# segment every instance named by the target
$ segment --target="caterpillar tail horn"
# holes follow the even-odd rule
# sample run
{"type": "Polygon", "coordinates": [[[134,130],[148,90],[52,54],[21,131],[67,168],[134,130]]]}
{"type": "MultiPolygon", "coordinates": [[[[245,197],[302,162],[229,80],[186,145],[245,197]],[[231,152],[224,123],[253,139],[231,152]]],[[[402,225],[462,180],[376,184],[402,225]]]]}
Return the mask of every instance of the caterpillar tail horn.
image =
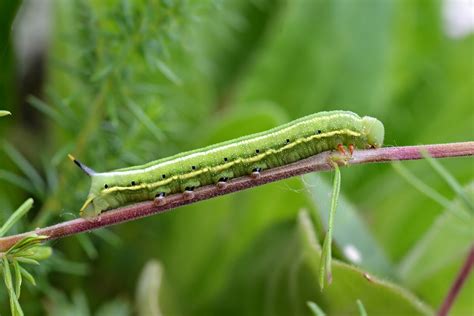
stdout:
{"type": "Polygon", "coordinates": [[[94,170],[87,166],[82,163],[73,156],[70,154],[68,154],[69,159],[73,161],[81,170],[89,176],[93,176],[96,172],[94,170]]]}

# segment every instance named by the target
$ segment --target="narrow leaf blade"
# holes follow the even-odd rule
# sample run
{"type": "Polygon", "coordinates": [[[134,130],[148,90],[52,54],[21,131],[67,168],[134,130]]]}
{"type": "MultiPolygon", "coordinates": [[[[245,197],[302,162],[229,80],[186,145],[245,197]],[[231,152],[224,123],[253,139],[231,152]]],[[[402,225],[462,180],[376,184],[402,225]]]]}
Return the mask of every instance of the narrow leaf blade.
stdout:
{"type": "Polygon", "coordinates": [[[32,208],[33,203],[33,199],[29,198],[14,212],[2,226],[0,229],[0,237],[4,236],[7,231],[22,217],[32,208]]]}
{"type": "Polygon", "coordinates": [[[21,293],[22,277],[19,263],[15,260],[13,260],[13,264],[15,275],[15,291],[17,298],[19,298],[21,293]]]}
{"type": "Polygon", "coordinates": [[[20,269],[21,275],[28,281],[35,286],[36,286],[36,282],[32,274],[30,274],[27,270],[20,266],[19,265],[20,269]]]}

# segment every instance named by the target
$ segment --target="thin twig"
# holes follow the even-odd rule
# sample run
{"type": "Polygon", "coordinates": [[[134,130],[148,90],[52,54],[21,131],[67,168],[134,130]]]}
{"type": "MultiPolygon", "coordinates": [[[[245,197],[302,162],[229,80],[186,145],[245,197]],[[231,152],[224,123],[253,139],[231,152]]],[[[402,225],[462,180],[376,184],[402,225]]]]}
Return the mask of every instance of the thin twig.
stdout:
{"type": "MultiPolygon", "coordinates": [[[[198,188],[194,191],[194,198],[188,199],[182,194],[176,194],[166,197],[166,205],[156,205],[153,201],[143,202],[123,207],[110,211],[105,212],[95,219],[75,219],[26,233],[0,238],[0,252],[8,249],[17,241],[31,233],[48,236],[47,240],[51,240],[136,219],[170,210],[181,206],[242,190],[272,182],[308,173],[333,169],[330,157],[339,154],[334,152],[324,152],[312,157],[284,166],[263,171],[260,177],[256,179],[246,176],[230,180],[224,188],[219,188],[215,185],[210,185],[198,188]]],[[[474,156],[474,142],[413,146],[384,148],[365,150],[356,150],[346,165],[387,162],[398,160],[411,160],[423,158],[422,152],[427,152],[434,158],[469,156],[474,156]]]]}
{"type": "Polygon", "coordinates": [[[470,251],[465,261],[444,300],[442,305],[439,310],[437,316],[444,316],[448,315],[448,313],[451,307],[464,284],[467,280],[470,273],[474,265],[474,245],[470,247],[470,251]]]}

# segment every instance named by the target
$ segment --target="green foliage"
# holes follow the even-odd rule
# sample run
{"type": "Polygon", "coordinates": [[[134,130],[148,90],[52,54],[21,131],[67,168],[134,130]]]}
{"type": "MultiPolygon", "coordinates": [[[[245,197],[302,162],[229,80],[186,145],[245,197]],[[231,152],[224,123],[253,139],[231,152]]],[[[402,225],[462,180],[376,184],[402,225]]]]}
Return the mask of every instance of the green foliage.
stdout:
{"type": "MultiPolygon", "coordinates": [[[[378,315],[382,314],[387,311],[395,315],[430,315],[432,311],[410,293],[404,289],[392,283],[381,280],[355,267],[339,261],[334,260],[332,264],[333,274],[333,284],[320,294],[320,303],[322,307],[327,306],[326,310],[329,315],[356,314],[357,309],[363,316],[363,311],[369,314],[378,315]],[[361,309],[361,301],[365,303],[361,309]],[[348,289],[347,284],[350,284],[350,290],[348,289]],[[353,301],[353,307],[349,302],[353,301]]],[[[302,251],[308,263],[309,268],[315,276],[318,274],[319,261],[322,254],[322,250],[317,239],[316,233],[314,229],[308,214],[303,212],[299,214],[298,223],[299,235],[300,233],[302,251]]]]}
{"type": "MultiPolygon", "coordinates": [[[[30,105],[41,114],[43,122],[41,129],[22,122],[19,114],[1,120],[0,183],[0,223],[6,223],[14,210],[28,195],[35,198],[35,207],[9,230],[12,234],[77,217],[77,211],[87,195],[89,180],[66,158],[69,152],[100,172],[136,164],[277,126],[290,120],[322,110],[344,109],[379,118],[386,127],[386,146],[474,140],[472,92],[474,67],[472,61],[473,34],[453,40],[444,33],[440,2],[412,1],[353,1],[181,0],[97,1],[75,0],[58,2],[53,7],[54,25],[46,67],[48,76],[42,98],[29,97],[30,105]]],[[[319,244],[307,236],[323,240],[329,215],[332,188],[328,176],[314,174],[199,203],[165,214],[53,243],[55,253],[31,273],[19,269],[22,280],[35,278],[38,287],[21,286],[21,306],[27,315],[55,315],[125,313],[155,310],[167,315],[312,315],[306,302],[314,302],[327,316],[342,313],[360,314],[357,300],[361,301],[368,315],[375,315],[384,308],[399,313],[426,314],[439,307],[472,242],[472,216],[464,204],[471,196],[474,173],[472,158],[443,160],[442,165],[457,182],[455,190],[425,161],[403,163],[405,178],[388,165],[371,165],[343,168],[338,210],[334,215],[332,262],[333,283],[321,292],[318,285],[319,244]],[[161,266],[141,275],[142,267],[153,258],[158,258],[161,266]],[[405,180],[410,177],[419,180],[414,189],[405,180]],[[312,219],[297,214],[306,209],[312,219]]],[[[15,300],[18,271],[10,260],[8,287],[0,287],[0,314],[8,314],[10,297],[15,300]]],[[[452,315],[472,314],[473,278],[469,279],[454,305],[452,315]]],[[[15,66],[9,44],[1,44],[7,54],[0,87],[11,87],[15,66]]],[[[21,114],[14,102],[16,89],[6,88],[2,108],[21,114]]],[[[0,11],[1,23],[11,23],[16,8],[0,11]]]]}
{"type": "MultiPolygon", "coordinates": [[[[20,264],[30,264],[39,265],[39,261],[46,259],[51,255],[52,251],[50,247],[39,245],[48,236],[43,236],[35,234],[31,234],[18,241],[5,252],[0,252],[0,257],[2,264],[0,267],[0,273],[3,274],[4,281],[10,300],[10,310],[12,315],[22,315],[24,314],[19,302],[23,279],[24,278],[32,284],[36,285],[35,278],[20,264]],[[11,266],[13,269],[13,274],[12,276],[11,266]]],[[[0,237],[4,236],[8,230],[22,218],[31,208],[33,204],[33,200],[29,199],[20,206],[0,228],[0,237]]]]}
{"type": "Polygon", "coordinates": [[[332,240],[334,224],[334,218],[336,211],[339,198],[341,183],[341,173],[338,166],[336,162],[333,161],[334,167],[334,171],[333,190],[331,196],[331,205],[329,213],[328,226],[325,238],[323,244],[321,260],[320,264],[320,268],[319,283],[321,291],[324,289],[326,282],[329,286],[332,281],[331,261],[332,259],[332,240]]]}

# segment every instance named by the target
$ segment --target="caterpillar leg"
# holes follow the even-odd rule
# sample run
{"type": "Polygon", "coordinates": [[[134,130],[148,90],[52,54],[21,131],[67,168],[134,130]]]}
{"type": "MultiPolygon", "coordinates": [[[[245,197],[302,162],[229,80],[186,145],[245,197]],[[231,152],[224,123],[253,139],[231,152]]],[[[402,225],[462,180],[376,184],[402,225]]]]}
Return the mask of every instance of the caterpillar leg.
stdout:
{"type": "Polygon", "coordinates": [[[259,167],[253,169],[250,175],[251,178],[256,179],[260,178],[261,174],[260,171],[261,173],[261,168],[257,168],[259,167]]]}
{"type": "Polygon", "coordinates": [[[234,177],[234,173],[232,171],[226,170],[227,171],[220,172],[214,175],[213,178],[214,183],[216,183],[217,187],[222,190],[223,189],[227,187],[227,182],[228,180],[233,178],[234,177]]]}
{"type": "Polygon", "coordinates": [[[341,154],[346,155],[346,152],[343,144],[338,144],[337,147],[337,149],[341,154]]]}
{"type": "Polygon", "coordinates": [[[351,157],[354,151],[354,147],[355,148],[353,144],[349,144],[347,147],[349,151],[349,155],[345,149],[343,144],[338,144],[337,146],[337,150],[343,155],[345,155],[351,157]]]}
{"type": "Polygon", "coordinates": [[[218,189],[222,190],[226,188],[228,184],[227,183],[228,178],[226,177],[222,177],[222,179],[221,177],[217,183],[217,185],[218,189]]]}
{"type": "Polygon", "coordinates": [[[166,204],[165,193],[166,192],[161,192],[156,194],[154,199],[154,203],[156,206],[160,206],[166,204]]]}
{"type": "Polygon", "coordinates": [[[186,200],[190,200],[194,198],[195,196],[194,191],[193,193],[194,187],[186,187],[184,192],[183,193],[184,197],[186,200]]]}
{"type": "Polygon", "coordinates": [[[347,147],[349,152],[346,151],[343,144],[338,144],[337,147],[337,151],[343,156],[336,156],[334,155],[329,158],[330,162],[331,163],[335,163],[339,165],[347,165],[348,161],[352,158],[352,155],[354,151],[354,145],[350,143],[347,147]]]}
{"type": "Polygon", "coordinates": [[[351,158],[353,152],[354,146],[350,143],[348,146],[349,153],[346,151],[343,144],[338,144],[337,147],[337,151],[342,155],[330,155],[328,158],[328,163],[334,166],[337,165],[345,166],[351,158]]]}
{"type": "Polygon", "coordinates": [[[348,147],[351,157],[354,151],[354,145],[353,144],[349,144],[348,147]]]}
{"type": "Polygon", "coordinates": [[[89,222],[94,223],[100,223],[102,219],[100,215],[100,214],[94,217],[83,217],[83,219],[89,222]]]}

